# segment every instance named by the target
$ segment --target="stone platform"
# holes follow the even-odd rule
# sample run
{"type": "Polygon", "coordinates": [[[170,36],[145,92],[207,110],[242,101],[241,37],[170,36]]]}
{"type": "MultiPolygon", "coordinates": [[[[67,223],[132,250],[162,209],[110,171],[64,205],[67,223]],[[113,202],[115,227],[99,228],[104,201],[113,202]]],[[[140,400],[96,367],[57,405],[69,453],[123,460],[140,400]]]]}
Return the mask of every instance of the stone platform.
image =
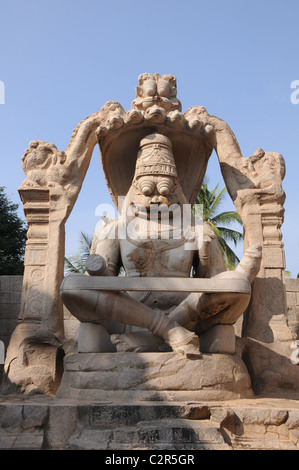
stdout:
{"type": "Polygon", "coordinates": [[[5,388],[0,389],[0,449],[25,450],[58,450],[153,451],[244,450],[299,450],[299,399],[259,397],[254,397],[247,371],[243,363],[237,355],[205,354],[199,359],[187,359],[182,355],[174,353],[107,353],[103,354],[75,353],[65,357],[65,370],[61,385],[55,397],[40,395],[26,396],[18,394],[4,396],[5,388]]]}
{"type": "Polygon", "coordinates": [[[18,396],[0,399],[0,449],[25,450],[104,450],[108,451],[119,450],[129,451],[142,450],[194,451],[201,450],[299,450],[299,401],[293,400],[256,397],[256,398],[227,401],[165,402],[109,401],[109,397],[104,401],[72,400],[37,395],[32,397],[18,396]]]}
{"type": "Polygon", "coordinates": [[[114,400],[163,401],[209,400],[248,398],[253,396],[249,374],[242,360],[237,355],[221,354],[204,354],[199,358],[190,359],[183,355],[174,352],[160,353],[127,353],[76,353],[66,356],[64,362],[64,372],[61,385],[57,393],[57,398],[67,398],[99,400],[110,398],[114,400]]]}

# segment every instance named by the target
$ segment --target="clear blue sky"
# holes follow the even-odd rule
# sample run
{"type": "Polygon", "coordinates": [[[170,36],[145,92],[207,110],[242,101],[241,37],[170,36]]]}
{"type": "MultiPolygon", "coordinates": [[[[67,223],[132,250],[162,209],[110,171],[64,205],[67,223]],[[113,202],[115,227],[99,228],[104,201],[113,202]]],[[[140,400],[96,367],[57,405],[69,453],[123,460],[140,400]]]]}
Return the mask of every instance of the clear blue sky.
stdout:
{"type": "MultiPolygon", "coordinates": [[[[299,27],[299,0],[164,0],[144,2],[133,0],[0,0],[0,79],[5,85],[5,104],[0,104],[0,126],[1,186],[6,186],[8,196],[15,202],[20,203],[18,188],[25,177],[21,165],[21,158],[30,141],[36,139],[52,142],[62,151],[67,147],[74,127],[84,118],[100,109],[107,100],[116,100],[128,111],[135,96],[138,75],[144,72],[176,75],[178,84],[178,98],[182,101],[183,111],[194,105],[204,105],[209,113],[224,119],[236,134],[244,156],[249,156],[258,148],[281,153],[286,160],[287,173],[283,186],[287,197],[285,205],[285,221],[282,228],[288,269],[295,278],[299,270],[299,239],[298,230],[299,182],[298,146],[299,126],[299,104],[291,104],[291,82],[299,79],[299,27]]],[[[66,255],[75,252],[81,230],[92,234],[98,219],[94,214],[98,204],[111,202],[101,168],[98,148],[96,146],[91,165],[78,200],[67,224],[66,255]]],[[[214,153],[207,171],[211,186],[222,181],[216,156],[214,153]]],[[[229,198],[222,209],[234,208],[229,198]]]]}

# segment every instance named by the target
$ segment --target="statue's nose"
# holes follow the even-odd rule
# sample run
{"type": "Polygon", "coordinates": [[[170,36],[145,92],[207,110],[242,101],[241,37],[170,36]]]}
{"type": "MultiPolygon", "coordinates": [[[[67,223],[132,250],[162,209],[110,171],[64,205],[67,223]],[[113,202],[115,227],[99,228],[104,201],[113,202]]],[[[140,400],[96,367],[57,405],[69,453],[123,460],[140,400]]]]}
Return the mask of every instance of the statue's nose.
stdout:
{"type": "Polygon", "coordinates": [[[150,202],[150,204],[158,204],[160,201],[159,197],[156,195],[154,196],[153,197],[150,202]]]}
{"type": "Polygon", "coordinates": [[[150,204],[164,204],[169,205],[170,203],[169,199],[167,197],[155,195],[156,196],[153,196],[150,202],[150,204]]]}

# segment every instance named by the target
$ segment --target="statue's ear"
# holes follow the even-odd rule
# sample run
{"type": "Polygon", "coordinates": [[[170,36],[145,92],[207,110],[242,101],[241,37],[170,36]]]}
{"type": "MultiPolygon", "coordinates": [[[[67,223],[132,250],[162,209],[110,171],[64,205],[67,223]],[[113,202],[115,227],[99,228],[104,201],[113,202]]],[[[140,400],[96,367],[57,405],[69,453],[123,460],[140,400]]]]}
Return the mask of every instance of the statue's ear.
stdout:
{"type": "Polygon", "coordinates": [[[142,92],[142,86],[137,86],[136,89],[136,93],[137,95],[142,97],[143,93],[142,92]]]}
{"type": "Polygon", "coordinates": [[[148,79],[153,79],[153,76],[151,74],[147,73],[142,73],[144,74],[139,75],[138,80],[139,85],[143,85],[144,81],[146,81],[148,79]]]}
{"type": "Polygon", "coordinates": [[[162,78],[166,80],[171,84],[169,85],[172,85],[176,87],[176,77],[172,75],[168,74],[166,74],[161,77],[162,78]]]}

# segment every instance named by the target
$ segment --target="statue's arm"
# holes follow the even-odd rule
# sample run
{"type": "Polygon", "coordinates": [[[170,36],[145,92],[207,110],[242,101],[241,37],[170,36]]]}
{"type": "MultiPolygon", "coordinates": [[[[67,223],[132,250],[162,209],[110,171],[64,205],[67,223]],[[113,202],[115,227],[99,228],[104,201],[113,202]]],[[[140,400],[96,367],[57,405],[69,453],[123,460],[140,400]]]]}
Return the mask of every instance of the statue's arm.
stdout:
{"type": "Polygon", "coordinates": [[[210,225],[206,222],[204,222],[203,227],[203,232],[200,236],[201,238],[198,242],[199,249],[198,250],[199,263],[197,271],[197,277],[205,278],[209,278],[214,276],[226,270],[221,248],[220,244],[210,225]]]}
{"type": "Polygon", "coordinates": [[[98,228],[95,233],[93,239],[90,254],[97,254],[103,257],[106,263],[107,267],[111,273],[111,275],[118,276],[121,265],[121,258],[119,241],[117,237],[117,220],[116,220],[98,228]]]}

